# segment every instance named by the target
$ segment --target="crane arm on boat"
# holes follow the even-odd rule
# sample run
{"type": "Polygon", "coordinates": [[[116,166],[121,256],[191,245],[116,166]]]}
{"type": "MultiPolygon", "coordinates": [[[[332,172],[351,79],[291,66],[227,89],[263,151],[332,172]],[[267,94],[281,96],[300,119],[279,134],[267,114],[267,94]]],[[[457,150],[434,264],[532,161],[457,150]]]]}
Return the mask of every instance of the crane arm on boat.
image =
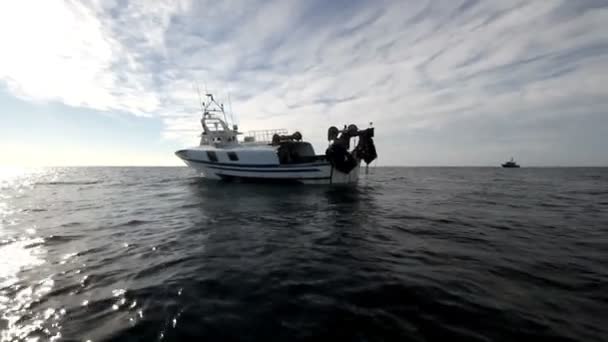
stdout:
{"type": "Polygon", "coordinates": [[[367,165],[377,158],[377,153],[373,139],[374,135],[374,128],[372,127],[363,130],[359,130],[356,125],[352,124],[340,131],[334,125],[328,129],[328,139],[331,143],[326,152],[326,158],[337,170],[344,173],[348,173],[358,165],[362,159],[367,165]],[[348,152],[350,145],[350,140],[355,137],[359,138],[358,144],[352,152],[348,152]]]}

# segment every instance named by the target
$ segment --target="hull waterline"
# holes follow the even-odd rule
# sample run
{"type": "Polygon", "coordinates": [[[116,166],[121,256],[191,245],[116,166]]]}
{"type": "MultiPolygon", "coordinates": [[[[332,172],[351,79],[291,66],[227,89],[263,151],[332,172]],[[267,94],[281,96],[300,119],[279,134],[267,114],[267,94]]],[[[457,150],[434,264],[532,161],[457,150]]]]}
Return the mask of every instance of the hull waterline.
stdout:
{"type": "Polygon", "coordinates": [[[289,165],[263,166],[216,163],[198,160],[186,159],[180,157],[188,166],[196,171],[203,177],[213,180],[254,182],[283,183],[316,184],[342,184],[357,183],[359,174],[359,166],[355,167],[352,171],[347,174],[337,171],[328,162],[289,165]]]}

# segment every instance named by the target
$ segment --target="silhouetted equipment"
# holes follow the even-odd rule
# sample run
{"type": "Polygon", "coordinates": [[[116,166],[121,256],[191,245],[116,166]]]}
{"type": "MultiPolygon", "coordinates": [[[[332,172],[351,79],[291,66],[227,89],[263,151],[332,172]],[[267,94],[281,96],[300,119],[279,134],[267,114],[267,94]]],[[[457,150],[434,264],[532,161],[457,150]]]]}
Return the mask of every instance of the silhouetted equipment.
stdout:
{"type": "Polygon", "coordinates": [[[326,157],[331,164],[339,171],[344,173],[348,173],[358,165],[359,160],[363,160],[367,165],[377,158],[377,153],[373,140],[375,128],[371,127],[364,130],[359,130],[356,125],[352,124],[344,127],[340,132],[334,125],[328,129],[328,141],[332,142],[326,151],[326,157]],[[352,152],[349,152],[350,144],[350,139],[358,136],[358,143],[352,152]]]}
{"type": "Polygon", "coordinates": [[[302,139],[302,135],[301,133],[296,131],[296,132],[290,135],[284,135],[274,134],[272,140],[272,145],[278,145],[284,142],[293,141],[301,141],[302,139]]]}
{"type": "Polygon", "coordinates": [[[340,132],[338,128],[334,126],[331,126],[328,130],[328,141],[336,140],[337,139],[340,132]]]}

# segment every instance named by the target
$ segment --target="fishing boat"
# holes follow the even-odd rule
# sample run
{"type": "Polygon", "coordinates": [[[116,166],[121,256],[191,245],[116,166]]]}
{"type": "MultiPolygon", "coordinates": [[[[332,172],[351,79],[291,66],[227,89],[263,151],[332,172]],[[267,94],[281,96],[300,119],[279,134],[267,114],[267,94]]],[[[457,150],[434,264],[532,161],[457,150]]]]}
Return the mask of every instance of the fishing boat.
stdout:
{"type": "Polygon", "coordinates": [[[174,154],[205,178],[216,180],[260,182],[280,182],[314,184],[341,184],[356,183],[359,177],[362,161],[368,165],[377,158],[376,150],[373,139],[375,129],[371,126],[361,130],[355,124],[347,125],[342,129],[333,126],[328,129],[328,147],[324,155],[317,155],[311,143],[304,140],[300,132],[289,133],[284,129],[273,129],[249,132],[245,134],[239,132],[237,125],[229,126],[223,105],[214,99],[213,94],[206,94],[206,100],[202,102],[202,132],[198,146],[178,150],[174,154]],[[355,139],[354,149],[349,148],[355,139]]]}
{"type": "Polygon", "coordinates": [[[502,167],[505,168],[520,168],[520,165],[517,164],[511,156],[511,159],[508,161],[502,164],[502,167]]]}

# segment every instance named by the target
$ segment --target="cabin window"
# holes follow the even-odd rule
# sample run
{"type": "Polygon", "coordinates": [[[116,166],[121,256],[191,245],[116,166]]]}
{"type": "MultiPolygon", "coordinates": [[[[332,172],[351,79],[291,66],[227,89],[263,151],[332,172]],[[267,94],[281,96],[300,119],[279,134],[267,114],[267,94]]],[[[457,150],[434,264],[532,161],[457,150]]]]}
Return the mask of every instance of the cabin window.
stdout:
{"type": "Polygon", "coordinates": [[[209,160],[209,161],[213,162],[217,162],[218,160],[216,153],[213,151],[207,151],[207,156],[209,160]]]}
{"type": "Polygon", "coordinates": [[[230,160],[233,161],[237,161],[239,160],[238,155],[234,152],[228,152],[227,154],[230,160]]]}

